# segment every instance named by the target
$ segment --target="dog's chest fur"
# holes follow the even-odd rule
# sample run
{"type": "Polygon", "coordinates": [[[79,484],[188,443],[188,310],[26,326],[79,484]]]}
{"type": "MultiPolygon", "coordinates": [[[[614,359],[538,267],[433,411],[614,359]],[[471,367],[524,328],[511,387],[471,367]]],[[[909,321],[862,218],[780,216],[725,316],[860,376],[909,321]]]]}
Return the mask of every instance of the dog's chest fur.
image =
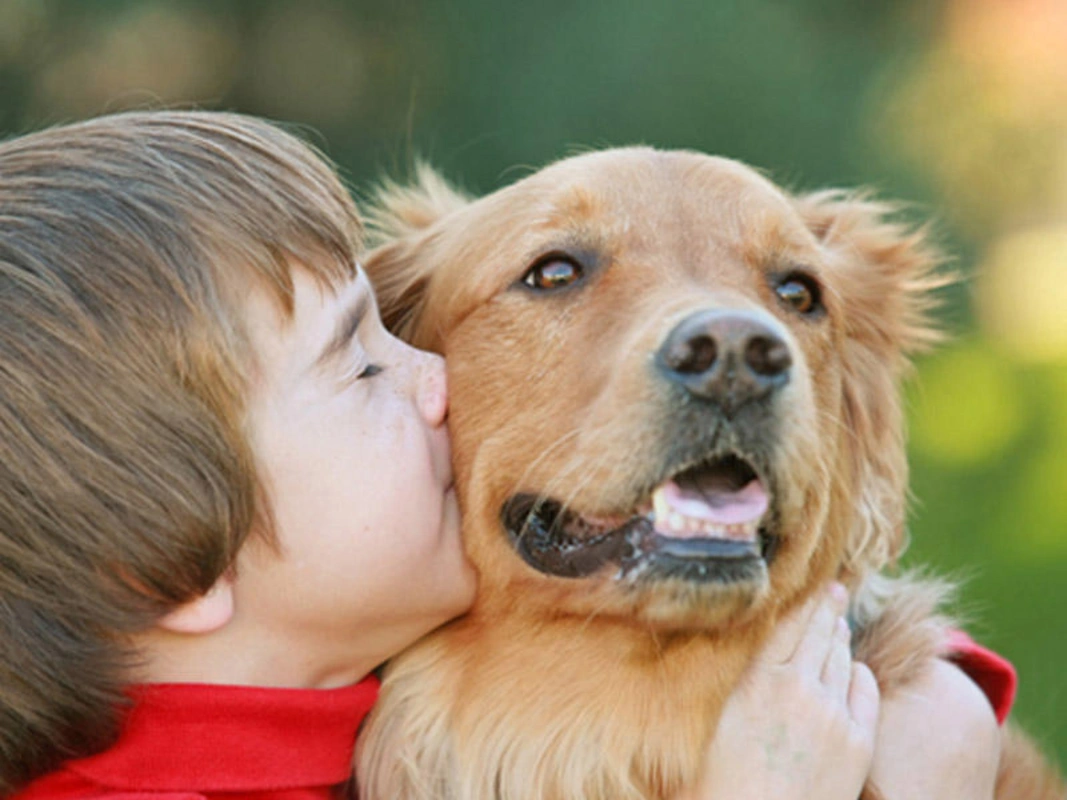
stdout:
{"type": "Polygon", "coordinates": [[[698,775],[703,751],[721,709],[721,704],[746,664],[749,642],[694,635],[661,642],[633,629],[584,631],[580,620],[550,623],[540,628],[495,623],[491,630],[480,630],[476,612],[407,655],[389,676],[381,702],[383,713],[373,751],[364,754],[363,763],[380,781],[373,796],[473,800],[536,798],[672,798],[698,775]]]}

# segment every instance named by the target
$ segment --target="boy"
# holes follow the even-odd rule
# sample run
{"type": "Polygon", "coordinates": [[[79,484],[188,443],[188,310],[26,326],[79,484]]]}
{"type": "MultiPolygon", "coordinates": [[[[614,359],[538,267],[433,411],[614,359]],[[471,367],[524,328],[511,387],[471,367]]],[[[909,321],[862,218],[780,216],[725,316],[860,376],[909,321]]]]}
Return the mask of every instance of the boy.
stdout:
{"type": "MultiPolygon", "coordinates": [[[[356,208],[332,172],[308,147],[268,124],[232,114],[131,113],[42,132],[0,144],[0,763],[0,794],[31,800],[64,797],[327,797],[348,775],[355,732],[375,697],[374,668],[427,631],[465,611],[475,583],[462,553],[445,424],[447,400],[442,361],[394,340],[380,325],[370,288],[356,265],[361,233],[356,208]]],[[[839,591],[784,624],[725,719],[711,753],[732,772],[710,771],[699,796],[726,800],[781,785],[780,797],[854,797],[870,764],[878,694],[868,671],[849,662],[839,591]],[[785,730],[801,748],[816,743],[806,762],[766,763],[731,745],[785,730]]]]}
{"type": "MultiPolygon", "coordinates": [[[[358,334],[373,315],[369,286],[355,279],[361,231],[352,201],[329,169],[299,141],[263,123],[224,115],[142,114],[92,121],[7,142],[0,156],[3,400],[0,415],[0,591],[3,793],[69,758],[98,751],[113,742],[122,686],[139,680],[328,687],[352,685],[405,644],[469,606],[474,581],[462,555],[450,473],[441,359],[407,350],[392,382],[409,396],[365,389],[371,365],[354,374],[358,334]],[[418,468],[414,475],[387,468],[389,457],[418,468]],[[304,351],[337,333],[310,364],[304,351]],[[380,600],[384,582],[406,587],[380,600]],[[394,509],[386,527],[376,524],[385,508],[394,509]]],[[[329,703],[370,704],[372,680],[329,703]]],[[[383,356],[405,347],[391,339],[383,356]]]]}

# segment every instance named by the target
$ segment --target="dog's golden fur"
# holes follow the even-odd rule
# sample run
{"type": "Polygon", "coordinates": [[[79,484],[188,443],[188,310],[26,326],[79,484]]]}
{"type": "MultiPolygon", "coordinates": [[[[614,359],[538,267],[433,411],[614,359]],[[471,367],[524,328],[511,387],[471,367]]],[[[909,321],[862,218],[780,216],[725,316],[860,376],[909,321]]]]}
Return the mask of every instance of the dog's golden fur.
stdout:
{"type": "MultiPolygon", "coordinates": [[[[938,615],[944,584],[883,574],[904,547],[906,468],[899,386],[911,355],[937,338],[927,319],[939,258],[923,234],[890,221],[892,207],[841,191],[792,196],[742,164],[698,154],[633,147],[569,158],[478,201],[467,198],[425,168],[411,187],[386,186],[370,216],[381,243],[366,262],[387,324],[417,346],[445,353],[449,366],[454,457],[468,552],[479,573],[480,591],[473,610],[398,658],[388,669],[381,700],[361,741],[360,796],[366,800],[529,800],[670,798],[694,781],[722,703],[775,620],[835,575],[853,587],[859,647],[887,693],[908,680],[925,660],[943,651],[947,621],[938,615]],[[695,412],[648,365],[677,322],[700,309],[742,309],[778,330],[792,353],[791,378],[772,408],[777,434],[769,462],[779,543],[772,564],[756,577],[745,581],[630,580],[609,566],[584,577],[554,577],[527,566],[502,528],[501,510],[517,491],[558,498],[567,508],[597,518],[628,512],[669,471],[695,412]],[[799,267],[817,276],[826,313],[806,319],[777,299],[770,277],[799,267]],[[580,262],[589,274],[566,291],[534,293],[520,283],[532,264],[552,252],[580,262]]],[[[1062,798],[1062,786],[1038,757],[1029,763],[1006,751],[1004,768],[1046,788],[998,797],[1062,798]]]]}

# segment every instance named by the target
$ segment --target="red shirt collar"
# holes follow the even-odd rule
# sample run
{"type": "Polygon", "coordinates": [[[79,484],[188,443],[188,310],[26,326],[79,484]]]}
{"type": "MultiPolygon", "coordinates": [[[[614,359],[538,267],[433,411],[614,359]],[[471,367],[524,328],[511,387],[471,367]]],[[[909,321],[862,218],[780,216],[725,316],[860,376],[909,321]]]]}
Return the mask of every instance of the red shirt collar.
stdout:
{"type": "Polygon", "coordinates": [[[372,675],[355,685],[331,690],[286,689],[200,684],[157,684],[132,687],[129,693],[134,702],[126,717],[122,734],[115,746],[99,755],[67,763],[66,768],[100,785],[125,790],[221,792],[258,791],[333,785],[343,782],[351,775],[354,744],[358,727],[375,702],[380,682],[372,675]]]}

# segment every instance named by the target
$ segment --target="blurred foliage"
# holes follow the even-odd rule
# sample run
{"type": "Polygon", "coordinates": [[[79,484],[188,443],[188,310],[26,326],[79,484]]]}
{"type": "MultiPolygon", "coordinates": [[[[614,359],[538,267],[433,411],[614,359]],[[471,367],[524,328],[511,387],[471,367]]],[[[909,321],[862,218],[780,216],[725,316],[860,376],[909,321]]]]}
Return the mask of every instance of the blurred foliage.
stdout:
{"type": "Polygon", "coordinates": [[[932,217],[965,280],[947,294],[943,316],[952,341],[921,363],[911,391],[915,508],[909,561],[967,577],[960,603],[978,636],[1013,659],[1023,675],[1016,715],[1061,755],[1067,755],[1067,724],[1059,710],[1067,685],[1067,350],[1067,47],[1067,4],[1057,0],[868,0],[682,0],[657,4],[620,0],[520,3],[485,0],[0,0],[0,136],[121,108],[179,105],[234,109],[297,123],[341,164],[354,187],[403,170],[420,153],[477,192],[490,190],[576,147],[642,142],[726,154],[768,169],[779,182],[800,187],[865,184],[916,203],[920,216],[932,217]]]}

